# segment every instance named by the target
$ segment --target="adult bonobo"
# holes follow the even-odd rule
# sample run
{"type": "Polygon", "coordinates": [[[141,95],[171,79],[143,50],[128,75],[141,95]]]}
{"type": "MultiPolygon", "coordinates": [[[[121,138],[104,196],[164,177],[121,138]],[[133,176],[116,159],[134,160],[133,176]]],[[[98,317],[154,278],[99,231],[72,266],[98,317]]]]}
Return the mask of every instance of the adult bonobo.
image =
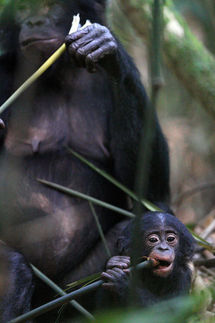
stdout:
{"type": "MultiPolygon", "coordinates": [[[[105,25],[104,13],[106,0],[79,0],[75,1],[51,0],[20,1],[11,0],[4,10],[0,20],[1,42],[0,73],[1,77],[0,96],[1,103],[52,53],[66,40],[67,52],[28,90],[20,97],[2,117],[6,125],[5,129],[0,132],[1,149],[0,154],[0,197],[1,239],[12,248],[23,254],[27,260],[38,267],[46,274],[60,284],[67,276],[71,280],[99,270],[104,265],[105,257],[96,225],[87,202],[66,196],[38,183],[37,178],[49,180],[124,208],[128,208],[126,196],[107,181],[83,164],[68,151],[68,146],[83,155],[89,160],[112,175],[129,188],[133,190],[140,133],[144,130],[144,114],[147,110],[147,98],[137,70],[132,61],[115,37],[105,25]],[[73,15],[80,13],[82,26],[88,18],[93,24],[67,37],[73,15]]],[[[146,198],[152,201],[168,202],[169,193],[169,178],[168,149],[155,114],[154,117],[154,133],[152,145],[152,156],[147,170],[148,184],[146,198]]],[[[117,224],[122,220],[118,215],[97,206],[96,211],[109,244],[117,234],[117,224]]]]}
{"type": "MultiPolygon", "coordinates": [[[[153,268],[143,270],[140,274],[140,284],[136,290],[137,304],[144,307],[162,300],[188,293],[191,286],[191,271],[189,267],[190,262],[194,253],[195,242],[192,236],[183,224],[174,216],[167,213],[147,212],[141,220],[142,248],[141,253],[143,257],[150,257],[158,261],[158,265],[153,268]]],[[[130,275],[129,267],[131,263],[131,240],[132,220],[123,231],[122,236],[118,238],[119,252],[120,256],[115,256],[110,259],[107,264],[107,270],[101,275],[105,281],[103,287],[113,293],[107,296],[114,295],[116,297],[111,297],[112,301],[116,299],[116,306],[124,305],[128,304],[129,275],[130,275]]]]}

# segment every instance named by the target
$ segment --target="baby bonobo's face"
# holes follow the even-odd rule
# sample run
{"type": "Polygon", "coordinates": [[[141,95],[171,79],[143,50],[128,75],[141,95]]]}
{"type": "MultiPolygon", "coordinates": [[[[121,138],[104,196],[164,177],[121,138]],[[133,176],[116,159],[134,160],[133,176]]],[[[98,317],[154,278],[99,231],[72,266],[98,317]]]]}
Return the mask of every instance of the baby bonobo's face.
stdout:
{"type": "Polygon", "coordinates": [[[146,247],[150,251],[148,256],[158,261],[158,265],[152,269],[154,275],[162,277],[166,277],[171,274],[174,266],[174,263],[177,247],[179,243],[179,238],[177,232],[172,230],[174,229],[170,227],[160,227],[159,230],[155,229],[150,232],[149,231],[145,241],[146,247]]]}
{"type": "Polygon", "coordinates": [[[162,212],[148,212],[144,214],[141,220],[142,243],[142,255],[155,259],[159,264],[152,269],[153,274],[160,277],[168,277],[176,267],[175,264],[178,263],[183,264],[187,263],[187,259],[191,259],[193,254],[194,246],[194,240],[192,236],[183,223],[179,221],[176,217],[170,214],[162,212]]]}

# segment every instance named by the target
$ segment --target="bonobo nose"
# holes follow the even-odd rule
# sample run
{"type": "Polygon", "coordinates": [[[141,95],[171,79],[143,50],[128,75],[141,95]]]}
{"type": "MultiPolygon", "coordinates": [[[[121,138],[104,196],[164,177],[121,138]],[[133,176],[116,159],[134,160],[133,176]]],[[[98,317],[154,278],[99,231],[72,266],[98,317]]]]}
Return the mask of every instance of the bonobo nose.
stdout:
{"type": "Polygon", "coordinates": [[[170,249],[169,248],[167,244],[165,243],[159,245],[158,250],[162,251],[166,251],[170,249]]]}

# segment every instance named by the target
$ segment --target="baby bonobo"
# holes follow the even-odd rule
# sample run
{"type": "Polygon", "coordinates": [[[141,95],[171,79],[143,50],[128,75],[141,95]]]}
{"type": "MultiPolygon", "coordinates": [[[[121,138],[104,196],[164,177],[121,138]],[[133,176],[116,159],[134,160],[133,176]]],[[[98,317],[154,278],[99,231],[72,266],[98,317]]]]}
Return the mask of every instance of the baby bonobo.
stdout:
{"type": "MultiPolygon", "coordinates": [[[[144,307],[165,299],[188,293],[191,285],[191,271],[188,264],[191,260],[194,252],[195,244],[193,237],[182,223],[174,216],[167,213],[153,212],[148,212],[142,217],[141,222],[142,256],[150,257],[158,261],[159,264],[155,267],[142,270],[140,274],[140,282],[136,291],[137,299],[137,304],[144,307]]],[[[102,272],[102,277],[105,282],[102,286],[110,292],[110,297],[120,306],[128,304],[128,294],[130,277],[131,273],[129,268],[131,264],[130,256],[131,254],[131,234],[133,222],[131,220],[123,231],[121,236],[118,241],[120,255],[112,257],[108,262],[106,268],[106,272],[102,272]]]]}

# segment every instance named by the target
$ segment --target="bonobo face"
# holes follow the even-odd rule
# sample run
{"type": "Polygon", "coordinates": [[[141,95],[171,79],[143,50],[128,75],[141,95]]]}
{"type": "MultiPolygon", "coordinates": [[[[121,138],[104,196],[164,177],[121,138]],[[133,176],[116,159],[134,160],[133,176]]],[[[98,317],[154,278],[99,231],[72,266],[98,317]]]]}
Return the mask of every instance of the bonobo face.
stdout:
{"type": "Polygon", "coordinates": [[[71,24],[72,16],[69,22],[66,16],[66,11],[63,2],[46,0],[29,1],[17,0],[16,3],[16,23],[20,26],[19,43],[22,52],[29,60],[36,59],[43,60],[47,58],[63,43],[65,36],[68,32],[71,24]]]}
{"type": "MultiPolygon", "coordinates": [[[[158,260],[159,264],[155,267],[152,270],[153,275],[160,277],[168,277],[172,272],[176,272],[178,268],[187,266],[188,262],[192,260],[195,248],[195,240],[187,229],[185,225],[174,216],[170,214],[162,212],[148,212],[142,215],[140,226],[140,237],[142,244],[141,253],[143,257],[151,257],[158,260]]],[[[118,240],[119,252],[132,257],[132,241],[131,239],[133,224],[132,220],[125,228],[118,240]]]]}
{"type": "Polygon", "coordinates": [[[174,266],[174,262],[177,248],[179,243],[179,238],[177,232],[170,227],[163,226],[156,228],[147,234],[145,238],[145,243],[144,241],[145,246],[149,251],[148,257],[151,257],[159,262],[158,266],[153,269],[153,274],[157,276],[163,277],[167,277],[172,271],[174,266]]]}

